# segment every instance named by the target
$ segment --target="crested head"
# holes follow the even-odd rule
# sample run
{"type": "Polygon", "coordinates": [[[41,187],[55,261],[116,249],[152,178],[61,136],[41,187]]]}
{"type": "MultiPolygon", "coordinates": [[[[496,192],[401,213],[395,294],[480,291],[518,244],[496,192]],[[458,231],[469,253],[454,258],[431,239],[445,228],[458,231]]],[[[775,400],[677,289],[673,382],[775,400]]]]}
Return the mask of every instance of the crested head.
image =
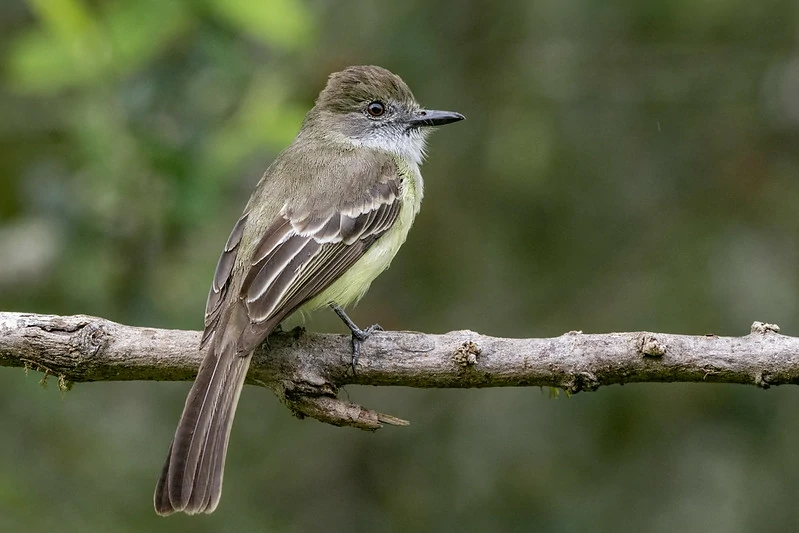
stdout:
{"type": "Polygon", "coordinates": [[[316,105],[319,109],[326,110],[336,113],[344,113],[360,110],[365,104],[377,99],[403,106],[409,109],[418,109],[419,106],[407,84],[397,75],[379,66],[352,66],[330,75],[327,84],[318,97],[316,105]]]}
{"type": "Polygon", "coordinates": [[[462,119],[462,115],[456,113],[424,110],[420,107],[406,83],[397,75],[381,67],[375,66],[353,66],[331,75],[326,86],[321,92],[313,109],[308,113],[304,127],[314,135],[322,136],[330,141],[392,153],[414,164],[419,164],[423,158],[426,136],[432,126],[449,123],[462,119]]]}

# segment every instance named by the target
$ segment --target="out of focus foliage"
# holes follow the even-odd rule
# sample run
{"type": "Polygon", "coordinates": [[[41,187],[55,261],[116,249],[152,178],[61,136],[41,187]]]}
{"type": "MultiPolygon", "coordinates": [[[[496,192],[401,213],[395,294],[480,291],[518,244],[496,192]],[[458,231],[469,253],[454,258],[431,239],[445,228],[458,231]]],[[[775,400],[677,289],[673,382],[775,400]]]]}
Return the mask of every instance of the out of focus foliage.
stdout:
{"type": "MultiPolygon", "coordinates": [[[[425,105],[462,111],[469,120],[440,132],[431,141],[424,208],[404,250],[353,314],[359,322],[432,332],[468,328],[495,335],[542,336],[578,329],[594,332],[641,329],[743,335],[754,319],[778,323],[786,334],[799,335],[799,11],[796,1],[555,1],[338,2],[283,0],[3,0],[0,23],[0,310],[99,315],[131,324],[198,329],[217,254],[262,170],[292,138],[329,73],[351,64],[377,63],[402,75],[425,105]]],[[[212,517],[159,519],[151,512],[150,496],[189,385],[169,383],[84,384],[65,394],[38,386],[39,375],[2,368],[0,391],[0,531],[351,531],[366,530],[747,532],[799,530],[799,391],[713,386],[641,385],[552,400],[537,390],[425,391],[349,388],[354,400],[412,420],[413,426],[370,435],[294,419],[264,390],[246,390],[235,425],[222,504],[212,517]]],[[[322,314],[308,327],[341,331],[335,318],[322,314]]]]}

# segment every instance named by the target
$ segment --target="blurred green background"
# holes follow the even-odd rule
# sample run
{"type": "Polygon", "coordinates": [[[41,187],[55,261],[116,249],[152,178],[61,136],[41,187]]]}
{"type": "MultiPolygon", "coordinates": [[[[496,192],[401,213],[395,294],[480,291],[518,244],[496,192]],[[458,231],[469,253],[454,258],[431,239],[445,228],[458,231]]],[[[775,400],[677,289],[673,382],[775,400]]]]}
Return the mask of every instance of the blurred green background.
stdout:
{"type": "MultiPolygon", "coordinates": [[[[129,324],[198,330],[217,255],[261,172],[294,135],[329,73],[352,64],[380,64],[403,76],[425,106],[463,111],[469,120],[438,132],[431,141],[424,208],[401,254],[352,315],[360,323],[433,332],[467,328],[499,336],[555,336],[575,328],[588,332],[647,330],[692,334],[745,335],[754,319],[780,324],[787,335],[799,335],[799,8],[795,0],[613,0],[332,2],[319,0],[2,0],[0,22],[0,310],[96,315],[129,324]]],[[[636,385],[553,399],[538,389],[448,391],[349,387],[345,394],[361,404],[411,420],[412,426],[370,434],[295,419],[264,389],[248,388],[242,396],[228,459],[225,494],[214,516],[159,518],[152,512],[152,492],[189,385],[185,383],[103,383],[78,385],[69,393],[39,387],[40,374],[0,368],[0,531],[464,531],[731,532],[799,530],[799,390],[709,385],[636,385]]],[[[321,313],[309,328],[344,332],[332,313],[321,313]]]]}

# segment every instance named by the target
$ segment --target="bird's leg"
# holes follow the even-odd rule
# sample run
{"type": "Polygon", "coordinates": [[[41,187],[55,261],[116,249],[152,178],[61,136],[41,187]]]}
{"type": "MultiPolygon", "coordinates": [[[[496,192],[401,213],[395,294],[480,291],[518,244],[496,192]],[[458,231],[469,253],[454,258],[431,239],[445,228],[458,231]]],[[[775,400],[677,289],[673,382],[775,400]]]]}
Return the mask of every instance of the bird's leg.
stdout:
{"type": "Polygon", "coordinates": [[[356,372],[356,366],[359,357],[361,344],[375,331],[381,331],[384,329],[378,324],[374,324],[365,329],[361,329],[353,322],[339,305],[332,303],[331,307],[339,317],[351,331],[352,335],[352,357],[351,364],[354,375],[356,372]]]}

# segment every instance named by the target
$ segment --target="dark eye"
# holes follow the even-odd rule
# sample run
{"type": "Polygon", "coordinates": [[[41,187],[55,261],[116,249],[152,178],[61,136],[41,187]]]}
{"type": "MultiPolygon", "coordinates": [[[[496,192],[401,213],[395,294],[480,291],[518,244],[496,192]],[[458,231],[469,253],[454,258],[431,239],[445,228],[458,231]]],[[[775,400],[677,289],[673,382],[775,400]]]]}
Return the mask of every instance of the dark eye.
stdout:
{"type": "Polygon", "coordinates": [[[385,108],[384,104],[378,101],[374,101],[367,105],[367,112],[373,117],[378,117],[382,116],[385,112],[385,108]]]}

